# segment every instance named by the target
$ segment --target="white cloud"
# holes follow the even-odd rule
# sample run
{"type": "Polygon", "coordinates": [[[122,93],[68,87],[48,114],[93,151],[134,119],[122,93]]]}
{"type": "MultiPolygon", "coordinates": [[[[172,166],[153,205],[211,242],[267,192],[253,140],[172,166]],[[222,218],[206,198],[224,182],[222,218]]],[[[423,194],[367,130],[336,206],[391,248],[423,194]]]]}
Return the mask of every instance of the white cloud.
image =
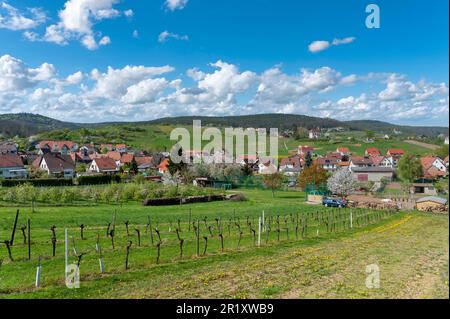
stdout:
{"type": "Polygon", "coordinates": [[[146,79],[174,71],[174,68],[170,66],[156,67],[134,66],[127,66],[121,69],[114,69],[109,66],[107,72],[102,74],[96,69],[91,72],[92,78],[97,81],[94,88],[87,96],[95,98],[119,98],[126,94],[129,87],[138,83],[146,79]]]}
{"type": "Polygon", "coordinates": [[[140,82],[127,88],[127,93],[123,96],[121,100],[125,103],[136,104],[140,104],[152,102],[156,99],[155,98],[167,88],[169,83],[166,79],[162,78],[158,78],[156,79],[147,79],[140,82]]]}
{"type": "Polygon", "coordinates": [[[0,92],[16,92],[24,90],[33,86],[42,81],[48,81],[56,75],[56,71],[53,65],[45,63],[36,68],[30,68],[20,60],[8,55],[4,55],[0,57],[0,92]]]}
{"type": "Polygon", "coordinates": [[[103,36],[99,42],[99,44],[104,46],[105,45],[109,45],[111,42],[111,40],[109,36],[104,36],[104,38],[103,36]]]}
{"type": "Polygon", "coordinates": [[[42,9],[38,8],[31,8],[27,9],[27,14],[21,12],[17,9],[9,4],[5,1],[0,3],[0,28],[3,28],[16,31],[19,30],[24,30],[31,29],[35,28],[46,21],[47,18],[45,13],[42,9]]]}
{"type": "Polygon", "coordinates": [[[134,13],[132,9],[129,9],[124,11],[124,15],[127,17],[133,17],[134,15],[134,13]]]}
{"type": "MultiPolygon", "coordinates": [[[[104,45],[110,44],[111,40],[108,36],[104,36],[99,39],[95,38],[100,36],[100,32],[94,31],[94,26],[96,22],[107,19],[112,19],[120,16],[120,11],[112,7],[120,1],[116,0],[69,0],[64,4],[64,8],[58,12],[59,20],[56,24],[52,24],[46,27],[45,34],[41,36],[37,33],[28,31],[23,33],[24,37],[30,41],[42,41],[54,43],[60,45],[67,45],[72,40],[78,40],[85,47],[90,50],[95,50],[104,45]]],[[[128,16],[132,15],[132,10],[125,10],[124,15],[128,16]]]]}
{"type": "Polygon", "coordinates": [[[167,41],[168,39],[172,38],[172,39],[185,41],[189,40],[189,37],[186,35],[180,35],[175,33],[167,32],[169,31],[164,31],[160,33],[158,37],[158,41],[159,43],[163,43],[167,41]]]}
{"type": "Polygon", "coordinates": [[[357,39],[354,37],[345,37],[347,38],[339,39],[335,39],[331,42],[322,40],[314,41],[313,42],[309,44],[308,49],[310,52],[315,53],[326,50],[332,46],[337,46],[354,42],[357,39]]]}
{"type": "Polygon", "coordinates": [[[168,9],[172,11],[179,10],[183,9],[186,5],[188,1],[189,0],[166,0],[165,4],[168,9]]]}
{"type": "Polygon", "coordinates": [[[122,68],[109,67],[104,71],[93,69],[88,74],[78,71],[60,77],[55,66],[47,61],[30,67],[20,60],[9,55],[0,56],[0,112],[35,112],[65,120],[71,120],[75,117],[87,122],[115,120],[140,120],[179,115],[228,115],[266,113],[293,113],[347,120],[356,119],[369,119],[424,124],[443,123],[448,116],[449,90],[448,83],[434,83],[423,80],[415,82],[403,75],[395,74],[373,73],[365,75],[343,74],[332,68],[303,69],[295,73],[284,73],[280,66],[275,66],[260,73],[241,69],[236,65],[219,60],[208,67],[187,69],[179,78],[171,66],[136,66],[128,65],[122,68]],[[355,90],[359,93],[340,95],[342,86],[359,82],[355,90]]]}
{"type": "Polygon", "coordinates": [[[321,41],[315,41],[310,44],[309,45],[308,47],[309,51],[315,53],[315,52],[319,52],[325,50],[329,48],[330,44],[328,41],[323,41],[319,40],[321,41]]]}
{"type": "Polygon", "coordinates": [[[139,34],[138,30],[134,30],[132,34],[133,38],[138,39],[139,38],[139,34]]]}

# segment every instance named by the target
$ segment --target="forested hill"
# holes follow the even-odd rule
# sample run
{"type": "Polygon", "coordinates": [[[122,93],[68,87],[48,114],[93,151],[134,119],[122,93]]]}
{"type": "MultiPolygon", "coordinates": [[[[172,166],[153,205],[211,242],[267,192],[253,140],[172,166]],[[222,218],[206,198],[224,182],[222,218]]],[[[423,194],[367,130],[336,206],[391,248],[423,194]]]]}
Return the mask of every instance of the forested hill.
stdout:
{"type": "Polygon", "coordinates": [[[83,128],[94,128],[106,125],[137,124],[142,125],[156,125],[160,124],[177,125],[192,125],[192,120],[201,120],[203,125],[210,125],[232,127],[239,127],[270,128],[275,127],[281,130],[296,127],[304,127],[309,129],[317,127],[323,128],[340,127],[358,131],[371,130],[382,133],[391,133],[395,130],[400,131],[405,134],[435,136],[442,134],[448,135],[449,127],[427,127],[401,126],[379,121],[362,120],[360,121],[340,121],[328,118],[321,118],[302,115],[288,114],[264,114],[218,117],[194,116],[171,117],[135,123],[116,123],[112,122],[108,123],[88,124],[64,122],[40,115],[27,113],[20,113],[16,114],[6,114],[0,115],[0,134],[4,137],[11,137],[16,136],[25,137],[44,132],[65,129],[73,130],[83,128]]]}

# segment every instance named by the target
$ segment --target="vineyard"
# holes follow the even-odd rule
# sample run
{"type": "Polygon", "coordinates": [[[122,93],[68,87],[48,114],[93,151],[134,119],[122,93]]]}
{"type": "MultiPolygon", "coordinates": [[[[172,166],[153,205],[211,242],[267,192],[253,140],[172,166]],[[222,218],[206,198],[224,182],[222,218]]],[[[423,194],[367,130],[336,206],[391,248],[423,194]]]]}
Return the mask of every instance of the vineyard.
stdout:
{"type": "Polygon", "coordinates": [[[319,206],[293,205],[299,199],[290,193],[282,194],[287,204],[264,207],[263,203],[267,203],[267,195],[254,190],[250,195],[261,196],[258,201],[247,203],[218,203],[198,204],[169,208],[146,208],[131,205],[131,210],[116,204],[90,208],[78,207],[47,208],[41,207],[33,214],[29,208],[16,210],[10,207],[1,208],[0,251],[0,298],[17,294],[30,293],[38,297],[47,289],[58,289],[62,298],[82,290],[84,285],[130,275],[147,270],[156,271],[161,274],[160,281],[164,278],[163,273],[167,270],[181,268],[188,264],[208,263],[216,259],[232,260],[243,254],[249,254],[251,260],[255,254],[272,254],[277,247],[282,250],[287,245],[319,243],[374,227],[392,219],[397,220],[402,213],[361,209],[326,209],[319,206]],[[66,250],[69,264],[79,266],[81,289],[67,289],[65,283],[65,266],[66,250]],[[51,218],[47,215],[46,211],[52,211],[51,218]]]}

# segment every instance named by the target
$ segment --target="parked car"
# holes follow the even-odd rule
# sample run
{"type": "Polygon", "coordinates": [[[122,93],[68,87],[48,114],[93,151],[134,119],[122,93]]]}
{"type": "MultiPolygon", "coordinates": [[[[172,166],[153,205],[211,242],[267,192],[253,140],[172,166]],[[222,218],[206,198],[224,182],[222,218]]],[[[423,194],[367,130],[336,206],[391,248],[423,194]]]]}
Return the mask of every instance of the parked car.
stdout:
{"type": "Polygon", "coordinates": [[[335,207],[342,208],[347,206],[347,202],[343,199],[335,198],[324,198],[322,204],[326,207],[335,207]]]}

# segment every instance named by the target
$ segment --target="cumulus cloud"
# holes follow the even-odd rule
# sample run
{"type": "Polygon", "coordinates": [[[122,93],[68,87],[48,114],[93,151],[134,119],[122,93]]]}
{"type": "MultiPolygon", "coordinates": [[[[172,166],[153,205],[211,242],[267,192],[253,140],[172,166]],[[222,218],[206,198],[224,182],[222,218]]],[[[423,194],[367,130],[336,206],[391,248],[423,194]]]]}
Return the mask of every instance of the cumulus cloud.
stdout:
{"type": "Polygon", "coordinates": [[[165,4],[166,8],[172,11],[179,10],[183,9],[186,5],[188,1],[189,0],[166,0],[165,4]]]}
{"type": "Polygon", "coordinates": [[[185,41],[189,40],[189,37],[186,35],[180,35],[175,33],[167,32],[169,31],[164,31],[160,33],[158,37],[158,41],[159,43],[163,43],[167,41],[168,39],[172,38],[172,39],[185,41]]]}
{"type": "Polygon", "coordinates": [[[19,30],[24,30],[31,29],[35,28],[46,21],[47,18],[45,13],[42,9],[38,8],[29,8],[26,12],[22,12],[5,1],[0,2],[0,28],[3,28],[16,31],[19,30]]]}
{"type": "MultiPolygon", "coordinates": [[[[97,22],[107,19],[113,19],[121,15],[121,12],[112,7],[120,1],[117,0],[69,0],[64,4],[64,8],[58,12],[59,22],[47,26],[43,35],[29,31],[24,32],[23,36],[30,41],[42,41],[54,43],[60,45],[66,45],[73,40],[77,40],[85,47],[90,50],[95,50],[104,45],[111,44],[111,39],[107,36],[101,36],[101,33],[94,30],[94,27],[97,22]]],[[[129,17],[133,15],[133,10],[125,10],[124,15],[129,17]]]]}
{"type": "Polygon", "coordinates": [[[423,80],[415,82],[402,75],[393,73],[345,74],[326,66],[314,69],[302,69],[293,73],[284,72],[281,65],[277,65],[259,73],[249,70],[241,70],[239,66],[220,60],[202,68],[194,67],[187,70],[182,74],[176,74],[172,66],[127,65],[121,68],[109,67],[105,70],[94,69],[86,73],[76,70],[64,76],[60,76],[55,66],[47,61],[30,67],[19,59],[8,55],[0,56],[0,112],[35,112],[65,120],[72,120],[74,116],[88,122],[115,120],[139,120],[178,115],[228,115],[266,113],[293,113],[347,120],[354,119],[374,119],[399,122],[442,123],[448,117],[449,91],[448,83],[435,83],[423,80]],[[340,88],[358,82],[357,94],[341,94],[340,88]]]}
{"type": "Polygon", "coordinates": [[[313,42],[309,44],[308,49],[310,52],[315,53],[326,50],[332,46],[337,46],[354,42],[357,39],[354,37],[345,37],[347,38],[339,39],[335,39],[331,42],[322,40],[314,41],[313,42]]]}
{"type": "Polygon", "coordinates": [[[127,17],[133,17],[134,15],[134,13],[132,9],[129,9],[124,11],[124,15],[127,17]]]}
{"type": "Polygon", "coordinates": [[[33,86],[42,81],[48,81],[54,77],[56,73],[56,71],[53,65],[48,63],[44,63],[36,68],[30,68],[22,61],[9,55],[4,55],[0,57],[0,92],[15,92],[24,90],[33,86]]]}

